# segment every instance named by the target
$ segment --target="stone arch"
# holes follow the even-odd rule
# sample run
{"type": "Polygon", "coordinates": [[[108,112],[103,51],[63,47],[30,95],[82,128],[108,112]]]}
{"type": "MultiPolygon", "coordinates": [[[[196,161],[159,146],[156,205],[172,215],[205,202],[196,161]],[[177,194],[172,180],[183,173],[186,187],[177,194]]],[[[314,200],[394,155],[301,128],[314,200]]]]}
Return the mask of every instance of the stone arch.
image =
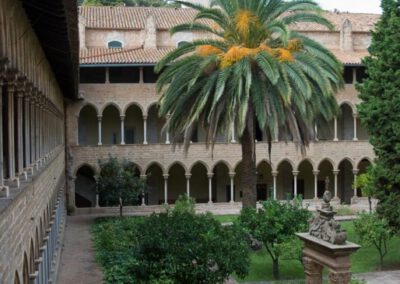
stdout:
{"type": "Polygon", "coordinates": [[[86,104],[80,109],[78,117],[78,145],[98,145],[98,112],[93,104],[86,104]]]}
{"type": "Polygon", "coordinates": [[[23,261],[23,268],[22,272],[23,276],[22,278],[23,280],[23,284],[29,284],[29,264],[26,252],[24,252],[23,261]]]}
{"type": "Polygon", "coordinates": [[[230,175],[232,171],[228,162],[224,160],[221,160],[213,165],[212,170],[213,174],[214,174],[212,183],[213,187],[213,199],[217,202],[229,202],[232,200],[231,197],[230,182],[231,184],[230,175]]]}
{"type": "Polygon", "coordinates": [[[20,279],[18,272],[19,271],[15,271],[14,278],[14,284],[21,284],[20,279]]]}
{"type": "Polygon", "coordinates": [[[352,104],[348,102],[343,102],[340,104],[340,108],[341,112],[340,115],[337,120],[337,124],[338,128],[337,127],[338,139],[341,140],[353,140],[354,136],[354,122],[355,106],[352,104]]]}
{"type": "Polygon", "coordinates": [[[329,180],[329,189],[334,195],[334,171],[336,170],[335,165],[332,160],[331,160],[327,158],[321,161],[318,166],[318,172],[319,170],[318,176],[317,193],[319,198],[321,198],[322,197],[326,187],[326,178],[330,179],[329,180]]]}
{"type": "Polygon", "coordinates": [[[355,105],[350,101],[346,100],[344,100],[339,103],[339,107],[343,107],[341,106],[346,105],[350,107],[352,111],[353,114],[356,114],[357,113],[357,109],[355,105]]]}
{"type": "Polygon", "coordinates": [[[146,178],[147,186],[147,191],[145,194],[145,203],[148,205],[156,205],[164,203],[163,197],[164,195],[164,175],[166,174],[165,169],[159,162],[152,162],[147,165],[145,174],[146,172],[147,180],[146,178]]]}
{"type": "Polygon", "coordinates": [[[345,158],[342,158],[338,164],[338,166],[343,162],[347,160],[352,166],[353,170],[354,169],[356,168],[356,165],[354,160],[348,157],[343,157],[345,158]]]}
{"type": "Polygon", "coordinates": [[[80,107],[78,110],[77,115],[79,116],[82,110],[87,107],[90,107],[94,109],[96,113],[96,116],[99,116],[100,114],[98,107],[94,104],[90,102],[84,102],[80,107]]]}
{"type": "Polygon", "coordinates": [[[206,203],[209,201],[208,182],[208,177],[209,169],[207,164],[202,161],[197,161],[191,166],[189,170],[191,175],[190,182],[190,196],[196,199],[196,203],[206,203]]]}
{"type": "Polygon", "coordinates": [[[359,170],[358,174],[363,174],[367,172],[368,167],[372,165],[372,163],[370,159],[366,158],[362,159],[361,159],[357,165],[357,169],[359,170]]]}
{"type": "MultiPolygon", "coordinates": [[[[99,114],[100,116],[104,116],[104,112],[107,108],[111,106],[115,107],[118,111],[119,116],[123,115],[126,112],[123,112],[121,108],[117,103],[113,102],[107,102],[106,104],[102,106],[99,110],[99,114]]],[[[104,120],[104,117],[103,118],[104,120]]]]}
{"type": "Polygon", "coordinates": [[[283,200],[287,199],[291,199],[291,198],[293,194],[293,174],[294,164],[290,159],[284,158],[276,165],[278,165],[276,169],[278,173],[277,178],[277,199],[283,200]]]}
{"type": "Polygon", "coordinates": [[[33,239],[31,238],[30,244],[29,259],[29,274],[33,274],[35,271],[35,248],[33,239]]]}
{"type": "Polygon", "coordinates": [[[148,107],[147,112],[147,138],[148,142],[152,144],[157,143],[162,143],[167,140],[166,139],[166,134],[164,130],[163,132],[163,129],[166,123],[166,119],[164,118],[159,117],[157,107],[159,106],[158,103],[153,103],[148,107]]]}
{"type": "Polygon", "coordinates": [[[360,164],[364,161],[368,161],[372,166],[374,163],[373,159],[372,159],[369,157],[364,157],[360,159],[357,164],[357,168],[360,169],[360,164]]]}
{"type": "Polygon", "coordinates": [[[185,164],[179,161],[176,161],[172,163],[167,167],[167,172],[166,170],[167,174],[168,174],[171,168],[177,164],[181,166],[185,171],[185,175],[186,174],[190,173],[187,168],[185,164]]]}
{"type": "Polygon", "coordinates": [[[189,173],[188,172],[186,167],[180,162],[174,162],[168,169],[168,203],[174,203],[177,198],[181,195],[185,194],[186,192],[186,178],[185,174],[189,173]]]}
{"type": "Polygon", "coordinates": [[[326,157],[327,158],[324,158],[318,162],[318,168],[320,167],[322,163],[326,162],[330,164],[334,170],[336,169],[336,165],[334,161],[330,158],[326,157]]]}
{"type": "Polygon", "coordinates": [[[193,168],[194,167],[198,164],[202,164],[205,168],[207,171],[207,173],[211,173],[210,168],[206,162],[199,160],[195,162],[189,167],[188,172],[191,172],[193,168]]]}
{"type": "Polygon", "coordinates": [[[75,188],[75,206],[79,208],[83,208],[94,207],[96,206],[96,199],[97,185],[95,177],[96,173],[92,167],[88,165],[83,165],[76,171],[75,188]]]}
{"type": "Polygon", "coordinates": [[[121,113],[122,116],[126,116],[126,113],[129,108],[133,106],[135,106],[140,109],[142,115],[147,115],[147,110],[138,102],[129,102],[123,109],[121,113]]]}
{"type": "Polygon", "coordinates": [[[235,171],[234,182],[235,187],[234,190],[234,200],[237,202],[242,200],[242,194],[243,196],[242,189],[242,181],[241,183],[243,172],[243,164],[242,160],[240,160],[234,165],[233,170],[234,173],[235,171]]]}
{"type": "Polygon", "coordinates": [[[296,170],[298,174],[297,179],[297,195],[301,195],[304,199],[310,199],[314,198],[314,177],[315,165],[311,159],[307,158],[304,158],[298,165],[296,170]]]}
{"type": "Polygon", "coordinates": [[[217,165],[218,166],[220,164],[224,164],[227,168],[229,172],[232,172],[232,168],[230,164],[230,163],[225,160],[218,160],[217,163],[216,161],[212,167],[212,171],[214,171],[217,165]]]}
{"type": "Polygon", "coordinates": [[[40,241],[38,240],[40,240],[39,231],[38,227],[36,227],[35,232],[35,259],[39,258],[40,245],[41,245],[40,241]]]}
{"type": "Polygon", "coordinates": [[[124,111],[123,115],[125,118],[124,124],[125,144],[136,144],[147,143],[147,140],[145,140],[144,131],[144,111],[142,106],[134,102],[129,104],[128,104],[124,111]]]}
{"type": "Polygon", "coordinates": [[[134,167],[135,171],[135,175],[139,177],[143,174],[144,174],[144,172],[141,166],[138,164],[134,162],[130,161],[128,161],[128,163],[129,165],[134,167]]]}
{"type": "Polygon", "coordinates": [[[267,159],[263,159],[258,163],[256,168],[257,170],[257,201],[263,201],[269,199],[273,199],[273,184],[272,167],[270,163],[267,159]]]}
{"type": "Polygon", "coordinates": [[[113,145],[121,143],[121,111],[118,105],[114,103],[108,103],[102,110],[102,143],[108,145],[113,145]]]}
{"type": "Polygon", "coordinates": [[[91,165],[88,163],[85,162],[80,164],[75,168],[74,173],[75,178],[76,176],[76,175],[79,169],[85,166],[85,167],[89,167],[93,172],[95,176],[98,176],[99,172],[96,166],[91,165]]]}
{"type": "Polygon", "coordinates": [[[240,160],[236,162],[232,168],[233,171],[237,173],[237,169],[240,165],[241,167],[242,161],[243,160],[240,160]]]}
{"type": "Polygon", "coordinates": [[[286,162],[290,164],[293,170],[294,169],[296,168],[295,163],[291,160],[287,158],[284,158],[280,160],[276,163],[276,168],[274,169],[273,167],[273,170],[278,171],[279,166],[283,163],[286,162]]]}
{"type": "Polygon", "coordinates": [[[338,175],[338,197],[342,200],[340,201],[345,203],[350,204],[352,198],[354,194],[353,193],[352,185],[354,178],[353,171],[354,167],[354,163],[351,159],[347,158],[345,158],[341,160],[341,161],[338,165],[339,174],[338,175]]]}
{"type": "Polygon", "coordinates": [[[298,170],[299,167],[302,163],[307,162],[311,164],[313,170],[317,169],[316,168],[316,166],[313,160],[309,158],[304,158],[297,164],[297,168],[296,166],[295,170],[298,170]]]}
{"type": "Polygon", "coordinates": [[[158,166],[161,170],[163,175],[168,173],[165,168],[160,162],[156,161],[153,161],[149,163],[144,167],[145,169],[144,173],[145,172],[146,174],[150,167],[152,167],[154,165],[158,166]]]}

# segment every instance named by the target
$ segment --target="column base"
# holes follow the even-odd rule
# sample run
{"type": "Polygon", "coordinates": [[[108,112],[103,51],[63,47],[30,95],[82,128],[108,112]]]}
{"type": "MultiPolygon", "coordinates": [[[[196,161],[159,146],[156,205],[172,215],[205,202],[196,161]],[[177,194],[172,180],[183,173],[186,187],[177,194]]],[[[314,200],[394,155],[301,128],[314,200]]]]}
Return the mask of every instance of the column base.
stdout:
{"type": "Polygon", "coordinates": [[[209,201],[208,204],[211,205],[214,203],[211,201],[209,201]]]}
{"type": "Polygon", "coordinates": [[[236,140],[232,140],[231,139],[230,143],[234,144],[238,142],[236,140]]]}
{"type": "Polygon", "coordinates": [[[10,194],[9,187],[4,185],[3,185],[1,186],[0,187],[0,193],[1,193],[5,192],[5,196],[1,195],[0,194],[0,198],[8,198],[10,194]]]}
{"type": "Polygon", "coordinates": [[[236,202],[232,200],[228,203],[233,204],[236,202]]]}
{"type": "Polygon", "coordinates": [[[333,140],[334,142],[338,142],[340,140],[338,138],[334,138],[333,140]]]}
{"type": "Polygon", "coordinates": [[[358,141],[358,138],[353,138],[353,141],[358,141]]]}
{"type": "Polygon", "coordinates": [[[142,143],[144,144],[142,145],[148,145],[148,142],[146,141],[142,143]]]}

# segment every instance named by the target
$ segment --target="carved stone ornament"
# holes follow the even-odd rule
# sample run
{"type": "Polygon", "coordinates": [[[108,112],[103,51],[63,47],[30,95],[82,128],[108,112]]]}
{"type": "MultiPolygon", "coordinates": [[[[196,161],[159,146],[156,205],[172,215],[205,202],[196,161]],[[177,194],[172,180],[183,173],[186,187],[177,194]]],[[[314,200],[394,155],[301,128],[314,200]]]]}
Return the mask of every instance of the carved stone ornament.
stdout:
{"type": "Polygon", "coordinates": [[[330,205],[330,201],[332,200],[332,194],[329,190],[329,180],[330,179],[326,178],[326,186],[325,191],[323,197],[323,202],[321,207],[315,215],[309,222],[309,233],[310,235],[323,240],[332,244],[341,245],[346,243],[347,236],[347,232],[344,230],[342,230],[340,224],[334,220],[335,213],[330,205]]]}

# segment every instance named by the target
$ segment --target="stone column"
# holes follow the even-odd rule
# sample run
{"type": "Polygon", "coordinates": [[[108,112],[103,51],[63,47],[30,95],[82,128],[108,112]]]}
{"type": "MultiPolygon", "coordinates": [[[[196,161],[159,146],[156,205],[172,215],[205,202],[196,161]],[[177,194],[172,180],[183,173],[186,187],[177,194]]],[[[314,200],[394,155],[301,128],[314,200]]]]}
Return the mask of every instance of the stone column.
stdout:
{"type": "Polygon", "coordinates": [[[19,176],[23,175],[24,171],[23,167],[24,157],[24,153],[23,148],[24,146],[23,139],[23,92],[24,91],[20,90],[17,93],[17,162],[18,176],[19,176]]]}
{"type": "Polygon", "coordinates": [[[351,282],[352,273],[348,270],[342,271],[335,271],[331,270],[329,273],[329,283],[332,284],[347,284],[351,282]]]}
{"type": "Polygon", "coordinates": [[[208,173],[207,176],[208,176],[209,190],[209,202],[207,203],[211,204],[213,203],[212,198],[212,179],[214,175],[213,173],[208,173]]]}
{"type": "Polygon", "coordinates": [[[334,120],[334,137],[333,141],[339,141],[338,136],[338,132],[337,121],[337,117],[335,117],[334,120]]]}
{"type": "Polygon", "coordinates": [[[359,114],[355,113],[353,115],[354,130],[354,134],[353,141],[358,141],[357,128],[357,121],[358,115],[359,114]]]}
{"type": "Polygon", "coordinates": [[[303,257],[303,264],[306,276],[306,283],[309,284],[323,284],[322,277],[323,266],[317,263],[310,258],[308,257],[303,257]]]}
{"type": "MultiPolygon", "coordinates": [[[[359,172],[359,170],[357,169],[353,169],[354,181],[354,185],[358,184],[357,183],[357,176],[359,172]]],[[[354,187],[354,196],[356,199],[357,195],[357,189],[358,188],[354,187]]]]}
{"type": "Polygon", "coordinates": [[[33,94],[30,105],[30,141],[31,139],[30,145],[31,163],[32,169],[34,164],[36,160],[36,146],[35,141],[36,143],[35,136],[35,116],[36,118],[35,109],[35,99],[34,97],[35,93],[33,93],[33,94]]]}
{"type": "Polygon", "coordinates": [[[168,179],[169,175],[167,174],[165,174],[163,175],[164,179],[164,198],[165,202],[163,203],[168,204],[168,179]]]}
{"type": "MultiPolygon", "coordinates": [[[[142,204],[140,205],[145,206],[146,206],[145,197],[145,193],[143,190],[141,196],[142,196],[141,200],[142,204]]],[[[140,175],[141,180],[144,182],[146,182],[147,175],[145,173],[144,175],[140,175]]]]}
{"type": "Polygon", "coordinates": [[[279,172],[277,171],[272,171],[273,181],[273,199],[276,200],[277,200],[277,177],[279,172]]]}
{"type": "MultiPolygon", "coordinates": [[[[3,104],[2,100],[3,96],[2,97],[3,83],[4,82],[0,81],[0,189],[3,189],[4,185],[4,170],[3,151],[3,104]]],[[[8,196],[9,195],[5,196],[8,197],[8,196]]]]}
{"type": "Polygon", "coordinates": [[[299,171],[292,171],[293,176],[294,180],[294,197],[297,197],[298,193],[297,186],[297,178],[299,174],[299,171]]]}
{"type": "Polygon", "coordinates": [[[341,170],[335,170],[333,171],[334,177],[334,197],[335,199],[339,199],[338,194],[338,175],[340,171],[341,170]]]}
{"type": "Polygon", "coordinates": [[[186,180],[186,191],[187,197],[190,197],[190,179],[192,175],[190,174],[185,174],[186,180]]]}
{"type": "Polygon", "coordinates": [[[99,115],[98,118],[98,146],[101,146],[102,144],[102,116],[99,115]]]}
{"type": "Polygon", "coordinates": [[[125,145],[125,128],[124,126],[125,116],[120,115],[122,116],[120,116],[121,124],[121,145],[125,145]]]}
{"type": "Polygon", "coordinates": [[[231,143],[236,143],[235,134],[235,126],[233,122],[231,125],[231,143]]]}
{"type": "Polygon", "coordinates": [[[143,144],[146,145],[148,144],[147,137],[147,115],[143,115],[143,128],[144,134],[143,132],[144,138],[143,144]]]}
{"type": "Polygon", "coordinates": [[[313,171],[314,177],[314,199],[318,199],[318,176],[319,172],[320,171],[317,170],[313,171]]]}
{"type": "Polygon", "coordinates": [[[8,150],[6,154],[7,155],[9,179],[12,181],[15,179],[15,153],[14,126],[14,96],[15,90],[14,86],[9,86],[8,88],[8,92],[7,96],[8,100],[8,107],[7,105],[8,113],[8,131],[7,135],[8,141],[8,150]]]}
{"type": "MultiPolygon", "coordinates": [[[[166,140],[165,144],[170,144],[170,134],[168,130],[166,130],[166,140]]],[[[168,122],[170,115],[167,115],[166,119],[167,121],[168,122]]]]}
{"type": "Polygon", "coordinates": [[[234,182],[235,172],[231,172],[229,173],[230,179],[230,203],[234,203],[234,182]]]}
{"type": "MultiPolygon", "coordinates": [[[[40,154],[40,138],[39,134],[40,124],[40,104],[39,99],[40,101],[39,97],[36,101],[35,116],[36,116],[35,121],[35,151],[36,163],[37,167],[39,166],[40,154]]],[[[38,94],[37,94],[38,96],[40,95],[38,94]]]]}
{"type": "Polygon", "coordinates": [[[314,125],[314,139],[317,143],[319,141],[318,136],[318,127],[316,122],[314,125]]]}

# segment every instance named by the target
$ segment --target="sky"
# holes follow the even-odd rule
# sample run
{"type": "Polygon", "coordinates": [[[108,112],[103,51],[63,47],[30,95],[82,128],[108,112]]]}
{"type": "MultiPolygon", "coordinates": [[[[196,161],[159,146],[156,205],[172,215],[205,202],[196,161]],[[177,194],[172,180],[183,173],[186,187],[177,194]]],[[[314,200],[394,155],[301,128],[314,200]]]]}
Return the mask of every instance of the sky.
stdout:
{"type": "Polygon", "coordinates": [[[342,12],[365,13],[377,13],[375,14],[381,13],[380,4],[381,0],[314,0],[319,3],[323,9],[333,11],[335,8],[342,12]]]}

